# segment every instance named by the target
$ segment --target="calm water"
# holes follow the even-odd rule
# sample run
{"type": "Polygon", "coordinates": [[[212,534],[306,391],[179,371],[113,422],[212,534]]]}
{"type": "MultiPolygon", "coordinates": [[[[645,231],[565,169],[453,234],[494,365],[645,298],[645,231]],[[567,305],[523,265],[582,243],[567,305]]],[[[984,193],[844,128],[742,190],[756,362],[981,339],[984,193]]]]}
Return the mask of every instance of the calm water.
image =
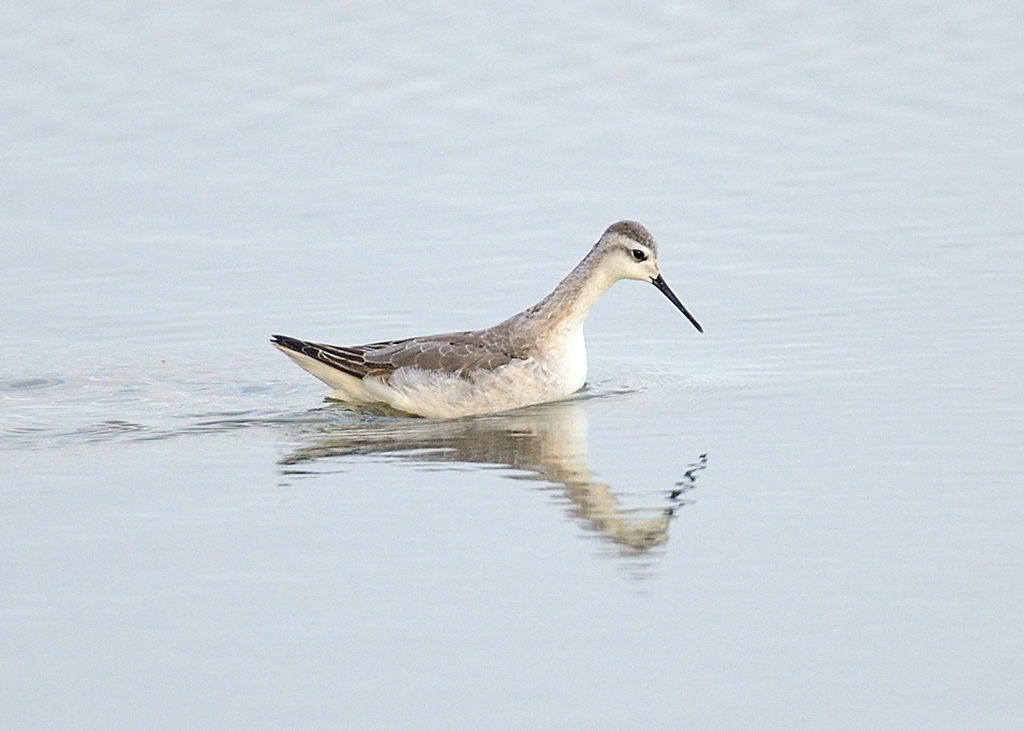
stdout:
{"type": "Polygon", "coordinates": [[[711,4],[643,8],[334,4],[104,8],[6,3],[0,15],[0,579],[0,725],[11,728],[1005,728],[1024,714],[1024,451],[1024,217],[1024,13],[1003,3],[906,3],[851,7],[770,3],[757,12],[711,4]],[[590,387],[578,400],[450,423],[354,415],[322,401],[326,389],[267,345],[270,332],[344,343],[490,325],[539,299],[572,267],[611,221],[639,218],[659,238],[664,276],[707,330],[701,336],[650,286],[618,284],[589,316],[590,387]]]}

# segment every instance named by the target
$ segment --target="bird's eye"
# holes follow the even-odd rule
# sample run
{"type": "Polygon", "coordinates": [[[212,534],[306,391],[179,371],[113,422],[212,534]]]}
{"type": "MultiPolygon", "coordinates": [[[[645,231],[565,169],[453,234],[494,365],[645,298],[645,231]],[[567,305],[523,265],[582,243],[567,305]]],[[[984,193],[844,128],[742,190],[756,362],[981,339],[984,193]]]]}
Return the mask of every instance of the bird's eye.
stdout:
{"type": "Polygon", "coordinates": [[[633,257],[637,262],[641,262],[646,260],[647,256],[642,250],[638,249],[633,249],[631,252],[633,257]]]}

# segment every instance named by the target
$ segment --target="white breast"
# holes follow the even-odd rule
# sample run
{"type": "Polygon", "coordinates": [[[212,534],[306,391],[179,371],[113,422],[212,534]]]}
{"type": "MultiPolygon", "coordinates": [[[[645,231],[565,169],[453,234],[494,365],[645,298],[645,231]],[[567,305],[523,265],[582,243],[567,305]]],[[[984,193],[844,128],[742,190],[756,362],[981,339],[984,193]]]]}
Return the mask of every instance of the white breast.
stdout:
{"type": "Polygon", "coordinates": [[[583,329],[580,325],[565,339],[560,358],[560,363],[552,364],[552,369],[560,372],[558,380],[564,392],[560,397],[564,397],[576,392],[585,384],[587,373],[587,357],[583,329]]]}

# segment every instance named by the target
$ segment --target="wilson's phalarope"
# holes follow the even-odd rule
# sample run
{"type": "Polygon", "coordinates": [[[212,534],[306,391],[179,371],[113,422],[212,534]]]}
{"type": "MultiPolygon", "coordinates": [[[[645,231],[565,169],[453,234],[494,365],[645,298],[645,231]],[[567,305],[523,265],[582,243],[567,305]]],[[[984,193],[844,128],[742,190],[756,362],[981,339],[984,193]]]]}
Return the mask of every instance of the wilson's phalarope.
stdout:
{"type": "Polygon", "coordinates": [[[306,370],[335,390],[328,397],[355,405],[384,405],[417,416],[448,418],[500,411],[566,398],[584,386],[587,370],[583,325],[587,313],[605,291],[621,278],[652,282],[702,333],[703,329],[668,286],[659,271],[656,244],[648,230],[636,221],[620,221],[610,226],[586,256],[553,291],[539,303],[493,327],[481,330],[434,335],[355,346],[338,346],[309,342],[274,334],[271,343],[306,370]]]}

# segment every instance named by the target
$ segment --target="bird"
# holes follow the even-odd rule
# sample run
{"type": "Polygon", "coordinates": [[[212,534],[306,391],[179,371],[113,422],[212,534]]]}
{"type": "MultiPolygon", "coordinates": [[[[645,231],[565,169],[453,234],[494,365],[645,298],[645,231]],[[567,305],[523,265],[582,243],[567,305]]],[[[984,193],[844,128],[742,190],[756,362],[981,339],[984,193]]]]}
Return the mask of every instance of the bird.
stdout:
{"type": "Polygon", "coordinates": [[[586,385],[587,361],[583,327],[587,314],[603,293],[621,278],[647,281],[663,293],[702,334],[703,328],[672,291],[659,270],[657,245],[649,230],[637,221],[621,220],[609,226],[578,265],[540,302],[490,328],[423,336],[351,346],[341,346],[307,341],[283,335],[273,335],[270,343],[332,389],[327,399],[343,402],[352,408],[381,408],[419,417],[448,419],[499,412],[569,398],[586,385]]]}

